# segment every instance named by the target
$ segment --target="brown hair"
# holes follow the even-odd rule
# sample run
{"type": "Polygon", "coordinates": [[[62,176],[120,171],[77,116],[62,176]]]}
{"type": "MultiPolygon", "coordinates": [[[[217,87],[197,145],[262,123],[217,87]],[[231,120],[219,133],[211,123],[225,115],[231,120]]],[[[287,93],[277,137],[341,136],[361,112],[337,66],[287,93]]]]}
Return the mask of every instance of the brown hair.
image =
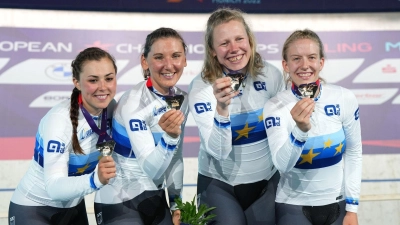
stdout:
{"type": "Polygon", "coordinates": [[[223,69],[219,62],[217,58],[213,56],[213,48],[214,50],[213,41],[213,34],[215,27],[221,24],[229,22],[233,20],[238,21],[242,23],[246,31],[248,37],[251,50],[251,53],[249,61],[247,65],[247,72],[253,76],[263,73],[261,71],[264,66],[262,58],[260,54],[256,50],[256,42],[255,37],[250,28],[246,22],[243,16],[243,12],[238,9],[224,8],[220,8],[213,12],[209,18],[207,22],[207,26],[205,36],[205,58],[202,70],[202,79],[206,82],[212,83],[218,78],[222,77],[223,69]]]}
{"type": "MultiPolygon", "coordinates": [[[[308,29],[303,29],[305,30],[297,30],[292,33],[286,40],[283,46],[282,53],[282,59],[286,61],[288,61],[287,57],[287,53],[289,46],[289,45],[298,40],[303,39],[309,39],[313,41],[318,44],[319,49],[319,53],[320,59],[325,57],[324,47],[322,42],[318,35],[313,31],[308,29]]],[[[284,76],[287,83],[291,81],[290,77],[284,70],[284,76]]],[[[326,81],[320,77],[319,79],[324,82],[326,81]]]]}
{"type": "MultiPolygon", "coordinates": [[[[108,58],[113,64],[116,74],[117,72],[117,68],[114,57],[107,52],[99,48],[95,47],[90,47],[80,52],[72,62],[71,64],[73,77],[78,81],[80,80],[80,75],[84,66],[87,61],[95,61],[93,60],[99,61],[104,58],[108,58]]],[[[78,119],[79,113],[79,109],[78,98],[81,92],[75,87],[72,92],[71,96],[70,105],[70,115],[71,123],[73,128],[72,139],[72,145],[74,153],[79,154],[84,154],[84,153],[79,143],[77,136],[78,119]]]]}
{"type": "MultiPolygon", "coordinates": [[[[143,51],[142,55],[146,58],[151,50],[152,45],[159,39],[164,38],[175,38],[181,41],[185,54],[187,51],[187,46],[184,40],[180,34],[175,30],[171,28],[168,28],[162,27],[155,30],[149,34],[147,35],[144,47],[143,46],[143,51]]],[[[145,70],[142,70],[143,75],[145,80],[146,80],[150,77],[150,73],[149,69],[145,70]]]]}

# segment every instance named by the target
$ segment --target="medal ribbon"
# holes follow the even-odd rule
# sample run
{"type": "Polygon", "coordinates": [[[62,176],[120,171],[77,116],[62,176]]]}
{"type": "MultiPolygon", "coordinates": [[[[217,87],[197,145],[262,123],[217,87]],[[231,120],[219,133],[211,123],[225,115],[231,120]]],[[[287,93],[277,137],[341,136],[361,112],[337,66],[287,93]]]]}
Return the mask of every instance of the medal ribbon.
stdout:
{"type": "MultiPolygon", "coordinates": [[[[165,100],[165,96],[161,94],[154,88],[152,84],[151,79],[148,79],[146,82],[146,84],[147,88],[155,94],[160,97],[164,100],[165,100]]],[[[174,87],[170,87],[169,90],[169,96],[175,96],[175,91],[174,87]]]]}
{"type": "Polygon", "coordinates": [[[99,129],[97,125],[95,123],[92,117],[89,112],[85,109],[82,103],[82,98],[81,93],[78,98],[78,103],[81,110],[86,120],[91,128],[95,133],[99,135],[99,140],[98,138],[97,144],[107,141],[113,140],[112,139],[107,133],[107,108],[103,109],[101,117],[101,128],[99,129]]]}

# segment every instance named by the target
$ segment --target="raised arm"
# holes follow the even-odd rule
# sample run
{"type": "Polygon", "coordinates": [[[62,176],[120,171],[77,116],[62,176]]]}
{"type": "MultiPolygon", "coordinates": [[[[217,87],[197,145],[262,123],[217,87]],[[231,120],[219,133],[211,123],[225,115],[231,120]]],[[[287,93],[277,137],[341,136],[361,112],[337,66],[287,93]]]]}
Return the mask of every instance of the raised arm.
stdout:
{"type": "Polygon", "coordinates": [[[208,154],[219,160],[227,158],[232,149],[232,142],[231,123],[229,115],[220,115],[217,110],[217,101],[214,95],[212,86],[205,83],[200,79],[195,79],[189,87],[189,109],[198,127],[201,140],[208,154]]]}

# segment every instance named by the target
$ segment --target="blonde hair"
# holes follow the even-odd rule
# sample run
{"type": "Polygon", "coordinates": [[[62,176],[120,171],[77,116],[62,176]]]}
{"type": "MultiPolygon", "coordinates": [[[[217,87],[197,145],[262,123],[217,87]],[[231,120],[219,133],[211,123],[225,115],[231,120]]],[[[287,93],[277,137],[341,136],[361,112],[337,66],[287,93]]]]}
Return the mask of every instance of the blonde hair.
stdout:
{"type": "Polygon", "coordinates": [[[242,23],[246,31],[248,37],[251,50],[251,53],[249,61],[247,65],[247,70],[250,75],[255,76],[262,73],[262,69],[264,66],[262,58],[260,54],[256,52],[256,44],[255,37],[245,20],[243,16],[243,12],[238,9],[224,8],[220,8],[213,12],[209,18],[207,22],[207,26],[205,36],[205,58],[202,70],[202,77],[203,81],[207,82],[212,83],[218,78],[222,77],[223,69],[219,62],[217,58],[213,56],[213,34],[215,27],[221,24],[229,22],[233,20],[238,21],[242,23]]]}

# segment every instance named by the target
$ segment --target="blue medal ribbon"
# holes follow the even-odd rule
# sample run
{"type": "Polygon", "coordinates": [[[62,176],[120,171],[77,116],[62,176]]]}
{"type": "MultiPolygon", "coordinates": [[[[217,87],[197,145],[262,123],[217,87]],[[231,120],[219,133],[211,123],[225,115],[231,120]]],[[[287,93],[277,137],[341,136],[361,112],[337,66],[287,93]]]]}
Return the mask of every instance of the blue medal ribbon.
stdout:
{"type": "Polygon", "coordinates": [[[107,108],[106,108],[102,110],[101,121],[101,128],[99,129],[89,112],[85,109],[82,103],[82,98],[81,93],[78,98],[78,103],[81,110],[86,120],[91,128],[95,133],[99,135],[99,137],[97,143],[97,144],[102,143],[108,141],[112,141],[112,139],[107,133],[107,108]]]}

